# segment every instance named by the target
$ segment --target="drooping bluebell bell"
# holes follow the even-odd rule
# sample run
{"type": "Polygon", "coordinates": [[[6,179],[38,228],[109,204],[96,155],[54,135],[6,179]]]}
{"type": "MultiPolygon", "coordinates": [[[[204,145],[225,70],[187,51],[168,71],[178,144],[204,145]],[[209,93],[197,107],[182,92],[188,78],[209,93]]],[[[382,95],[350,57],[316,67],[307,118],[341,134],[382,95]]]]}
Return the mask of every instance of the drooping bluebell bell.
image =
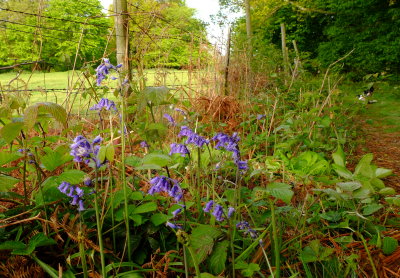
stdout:
{"type": "Polygon", "coordinates": [[[182,125],[181,130],[178,134],[178,137],[187,137],[185,144],[193,144],[201,148],[206,144],[209,144],[209,140],[208,140],[194,132],[189,128],[187,126],[183,126],[182,125]]]}
{"type": "Polygon", "coordinates": [[[86,177],[84,180],[84,185],[87,186],[91,186],[92,184],[92,179],[90,177],[86,177]]]}
{"type": "Polygon", "coordinates": [[[175,210],[172,212],[172,214],[174,218],[177,217],[178,214],[181,213],[182,209],[183,208],[179,208],[175,210]]]}
{"type": "Polygon", "coordinates": [[[149,148],[150,147],[148,143],[145,141],[141,141],[140,146],[143,148],[149,148]]]}
{"type": "Polygon", "coordinates": [[[85,210],[84,205],[83,196],[84,198],[84,191],[79,187],[71,184],[67,182],[63,181],[58,187],[59,191],[71,198],[72,198],[71,202],[71,205],[78,206],[78,211],[82,211],[85,210]]]}
{"type": "Polygon", "coordinates": [[[251,228],[249,223],[246,221],[242,221],[236,224],[237,229],[242,230],[243,230],[245,235],[249,233],[252,239],[256,239],[258,237],[258,233],[253,229],[251,228]]]}
{"type": "Polygon", "coordinates": [[[182,229],[182,226],[175,224],[172,223],[168,221],[166,222],[166,226],[167,226],[173,229],[182,229]]]}
{"type": "Polygon", "coordinates": [[[176,202],[179,202],[183,197],[183,192],[179,184],[176,180],[163,176],[157,176],[150,180],[150,184],[153,186],[149,189],[148,194],[153,195],[156,193],[164,192],[168,193],[169,196],[175,199],[176,202]]]}
{"type": "Polygon", "coordinates": [[[172,118],[172,116],[166,113],[163,115],[164,118],[168,120],[169,124],[169,125],[174,126],[176,126],[175,120],[172,118]]]}
{"type": "Polygon", "coordinates": [[[203,211],[208,213],[212,209],[214,205],[214,201],[212,200],[210,200],[210,201],[206,203],[205,208],[204,206],[203,211]]]}
{"type": "Polygon", "coordinates": [[[217,204],[214,208],[213,212],[212,213],[218,222],[219,221],[223,221],[225,219],[221,216],[223,216],[223,207],[221,205],[217,204]]]}
{"type": "Polygon", "coordinates": [[[240,140],[240,138],[237,133],[235,133],[231,136],[228,135],[223,133],[217,133],[212,139],[212,140],[217,142],[215,146],[216,149],[220,149],[223,148],[228,151],[232,153],[232,157],[239,170],[243,172],[247,170],[248,168],[247,161],[241,160],[241,156],[239,148],[238,143],[240,140]]]}
{"type": "Polygon", "coordinates": [[[98,86],[100,86],[102,81],[103,81],[110,72],[111,69],[116,70],[121,67],[122,67],[122,64],[115,66],[111,64],[108,58],[103,58],[103,62],[96,68],[96,81],[98,86]]]}
{"type": "Polygon", "coordinates": [[[175,153],[181,154],[182,157],[186,156],[185,155],[190,153],[188,149],[185,145],[181,144],[172,143],[170,146],[170,150],[169,155],[171,155],[175,153]]]}
{"type": "Polygon", "coordinates": [[[260,120],[266,117],[266,115],[262,114],[258,114],[256,118],[258,119],[256,120],[260,120]]]}
{"type": "Polygon", "coordinates": [[[107,110],[108,111],[112,110],[117,111],[116,105],[113,101],[106,98],[102,98],[99,102],[90,108],[88,109],[91,110],[96,110],[100,111],[103,109],[107,110]]]}
{"type": "Polygon", "coordinates": [[[228,219],[231,218],[235,211],[236,210],[232,207],[229,207],[228,210],[227,217],[228,219]]]}
{"type": "Polygon", "coordinates": [[[94,162],[95,168],[100,168],[104,163],[98,160],[97,156],[100,148],[99,144],[101,143],[102,139],[99,135],[91,142],[82,135],[78,135],[73,141],[73,142],[70,146],[71,150],[70,153],[74,158],[73,160],[76,162],[84,162],[89,165],[90,162],[94,162]]]}

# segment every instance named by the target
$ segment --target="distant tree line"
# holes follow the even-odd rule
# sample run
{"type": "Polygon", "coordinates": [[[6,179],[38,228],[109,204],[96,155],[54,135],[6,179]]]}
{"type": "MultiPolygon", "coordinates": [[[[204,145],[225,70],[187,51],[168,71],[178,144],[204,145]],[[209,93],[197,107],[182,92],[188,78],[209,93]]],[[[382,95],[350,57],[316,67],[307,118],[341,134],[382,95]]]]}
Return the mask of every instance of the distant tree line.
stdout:
{"type": "MultiPolygon", "coordinates": [[[[103,55],[110,56],[114,61],[115,41],[113,29],[114,24],[112,8],[108,9],[102,8],[99,0],[39,0],[35,1],[27,0],[2,0],[0,6],[0,66],[7,66],[32,61],[44,61],[38,65],[38,69],[67,70],[73,67],[80,68],[87,62],[100,60],[103,55]]],[[[138,1],[130,0],[129,4],[130,22],[130,42],[134,66],[140,63],[148,68],[157,66],[181,68],[187,67],[192,61],[202,58],[200,48],[207,43],[204,24],[198,20],[193,18],[194,10],[187,7],[183,1],[172,0],[168,1],[138,1]]]]}

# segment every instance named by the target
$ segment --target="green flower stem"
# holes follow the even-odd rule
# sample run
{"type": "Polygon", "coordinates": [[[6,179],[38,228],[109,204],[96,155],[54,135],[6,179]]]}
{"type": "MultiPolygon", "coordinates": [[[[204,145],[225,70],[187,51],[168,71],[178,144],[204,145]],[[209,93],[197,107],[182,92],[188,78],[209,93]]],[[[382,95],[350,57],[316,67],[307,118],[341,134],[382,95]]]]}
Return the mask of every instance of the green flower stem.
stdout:
{"type": "Polygon", "coordinates": [[[193,249],[189,244],[187,247],[187,248],[189,251],[191,255],[195,269],[196,275],[199,278],[200,278],[201,273],[200,272],[199,265],[197,261],[196,255],[193,249]]]}
{"type": "Polygon", "coordinates": [[[229,233],[230,245],[231,251],[232,269],[232,278],[235,278],[235,257],[234,240],[236,232],[236,226],[231,222],[233,221],[229,221],[229,233]]]}
{"type": "Polygon", "coordinates": [[[279,278],[280,276],[280,246],[278,238],[277,227],[276,217],[275,212],[275,207],[273,202],[272,201],[270,202],[271,212],[272,232],[274,243],[275,266],[276,268],[275,277],[279,278]]]}
{"type": "Polygon", "coordinates": [[[367,253],[374,275],[375,278],[379,278],[376,267],[370,252],[369,250],[366,242],[365,239],[361,233],[357,232],[357,234],[360,238],[362,241],[364,247],[367,253]]]}
{"type": "Polygon", "coordinates": [[[98,234],[98,239],[100,252],[101,264],[101,273],[104,278],[106,273],[105,270],[105,264],[104,251],[102,233],[102,227],[100,219],[100,213],[98,201],[98,195],[99,191],[98,182],[98,170],[99,169],[95,168],[95,193],[94,198],[95,206],[96,222],[98,234]]]}
{"type": "Polygon", "coordinates": [[[125,108],[124,97],[122,93],[122,91],[120,95],[121,101],[121,176],[122,184],[123,188],[124,200],[124,218],[126,226],[126,237],[127,245],[128,259],[131,263],[132,260],[131,255],[132,248],[131,250],[130,229],[129,219],[128,204],[128,195],[126,178],[125,167],[125,149],[126,145],[125,136],[125,108]]]}
{"type": "Polygon", "coordinates": [[[78,233],[79,247],[80,255],[82,262],[82,266],[84,277],[84,278],[88,278],[88,274],[86,258],[85,249],[84,245],[83,240],[82,232],[80,230],[78,233]]]}

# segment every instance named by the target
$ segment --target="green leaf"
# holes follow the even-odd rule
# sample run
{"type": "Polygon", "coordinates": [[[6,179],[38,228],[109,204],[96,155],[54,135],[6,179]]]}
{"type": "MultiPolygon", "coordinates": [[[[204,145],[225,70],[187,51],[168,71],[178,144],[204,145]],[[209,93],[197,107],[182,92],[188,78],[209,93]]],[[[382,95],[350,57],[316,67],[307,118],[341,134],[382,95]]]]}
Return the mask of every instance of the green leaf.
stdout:
{"type": "Polygon", "coordinates": [[[268,192],[274,197],[283,201],[288,204],[290,203],[292,196],[293,198],[294,193],[291,189],[291,186],[287,184],[283,183],[279,183],[273,182],[269,184],[268,183],[267,188],[268,192]]]}
{"type": "Polygon", "coordinates": [[[229,244],[229,241],[225,240],[217,243],[209,259],[209,269],[211,273],[217,275],[224,271],[227,258],[227,252],[229,244]]]}
{"type": "Polygon", "coordinates": [[[12,188],[15,184],[19,182],[19,179],[17,179],[11,176],[1,175],[0,176],[0,191],[4,192],[7,191],[12,188]]]}
{"type": "Polygon", "coordinates": [[[147,155],[142,159],[142,165],[156,165],[160,167],[164,167],[170,164],[171,163],[171,159],[170,156],[164,154],[156,153],[151,153],[147,155]]]}
{"type": "Polygon", "coordinates": [[[339,145],[336,151],[337,152],[332,153],[332,157],[334,161],[335,164],[340,166],[344,168],[345,168],[345,154],[342,149],[339,145]]]}
{"type": "Polygon", "coordinates": [[[6,241],[0,244],[0,250],[12,250],[19,249],[23,249],[27,246],[22,242],[18,241],[6,241]]]}
{"type": "Polygon", "coordinates": [[[376,178],[384,178],[393,174],[392,170],[383,168],[378,168],[375,170],[375,174],[376,178]]]}
{"type": "Polygon", "coordinates": [[[394,253],[398,247],[398,240],[394,239],[396,238],[388,237],[384,237],[383,239],[382,250],[385,255],[390,255],[394,253]]]}
{"type": "Polygon", "coordinates": [[[149,86],[144,89],[142,93],[142,97],[144,102],[152,106],[156,106],[158,105],[165,104],[167,101],[168,94],[169,90],[168,88],[164,86],[158,87],[151,87],[149,86]]]}
{"type": "Polygon", "coordinates": [[[125,161],[126,165],[131,166],[136,168],[137,167],[140,165],[142,159],[140,157],[136,156],[132,156],[134,155],[130,156],[129,156],[125,158],[125,161]]]}
{"type": "Polygon", "coordinates": [[[110,143],[109,143],[106,148],[106,152],[105,156],[108,161],[112,162],[114,160],[115,150],[114,145],[110,143]]]}
{"type": "Polygon", "coordinates": [[[2,137],[6,143],[11,143],[20,133],[24,125],[24,124],[20,122],[16,122],[14,123],[10,123],[5,125],[0,131],[0,137],[2,137]]]}
{"type": "Polygon", "coordinates": [[[353,174],[347,169],[346,168],[336,164],[333,164],[332,167],[338,175],[346,179],[353,179],[353,174]]]}
{"type": "Polygon", "coordinates": [[[106,146],[101,146],[97,155],[97,158],[101,164],[102,163],[105,161],[106,155],[106,146]]]}
{"type": "Polygon", "coordinates": [[[394,189],[390,187],[386,187],[384,188],[383,188],[379,190],[379,194],[384,195],[392,195],[396,194],[396,193],[395,189],[394,189]]]}
{"type": "Polygon", "coordinates": [[[319,240],[313,240],[312,242],[301,251],[300,256],[303,262],[307,263],[326,260],[334,251],[334,249],[333,248],[325,247],[321,245],[319,240]]]}
{"type": "Polygon", "coordinates": [[[149,203],[145,203],[141,205],[140,205],[133,210],[132,212],[133,214],[137,214],[149,212],[154,211],[157,209],[157,204],[154,202],[147,202],[149,203]]]}
{"type": "Polygon", "coordinates": [[[190,236],[190,244],[193,248],[197,257],[197,262],[200,263],[204,261],[207,256],[211,254],[214,245],[214,241],[221,235],[221,231],[214,227],[207,225],[200,225],[192,230],[192,234],[190,236]]]}
{"type": "Polygon", "coordinates": [[[343,190],[343,191],[347,191],[352,192],[362,187],[362,184],[359,182],[355,181],[353,182],[345,182],[337,183],[337,186],[343,190]]]}
{"type": "Polygon", "coordinates": [[[78,170],[76,170],[72,169],[74,170],[69,170],[65,171],[60,175],[59,175],[57,179],[58,179],[59,183],[64,182],[62,181],[68,182],[73,185],[82,183],[86,174],[85,172],[78,170]]]}
{"type": "Polygon", "coordinates": [[[153,224],[154,226],[158,226],[162,224],[167,222],[170,218],[169,216],[161,213],[156,213],[151,216],[150,220],[153,224]]]}
{"type": "Polygon", "coordinates": [[[32,128],[35,124],[37,121],[39,116],[39,112],[44,112],[49,114],[59,122],[63,124],[64,127],[68,126],[67,125],[67,113],[65,109],[61,106],[55,103],[49,102],[40,102],[26,108],[24,112],[24,119],[25,125],[28,129],[28,130],[32,128]]]}
{"type": "Polygon", "coordinates": [[[363,207],[363,215],[367,215],[365,216],[371,215],[376,212],[382,208],[383,208],[383,205],[374,203],[372,204],[370,204],[363,207]]]}
{"type": "Polygon", "coordinates": [[[373,185],[374,189],[378,189],[379,190],[385,188],[385,185],[383,181],[377,178],[373,178],[372,180],[371,178],[371,182],[370,180],[372,187],[373,185]]]}
{"type": "Polygon", "coordinates": [[[59,167],[67,162],[72,160],[72,156],[67,152],[63,152],[59,150],[60,151],[50,152],[43,156],[42,156],[40,160],[44,167],[49,171],[53,171],[59,167]]]}
{"type": "Polygon", "coordinates": [[[354,174],[355,175],[360,175],[372,178],[375,173],[376,172],[372,171],[371,163],[373,159],[373,154],[369,153],[370,154],[365,154],[360,160],[355,169],[354,174]]]}
{"type": "Polygon", "coordinates": [[[7,164],[20,158],[22,156],[18,153],[13,153],[7,152],[3,150],[3,151],[0,152],[0,166],[3,165],[7,164]]]}

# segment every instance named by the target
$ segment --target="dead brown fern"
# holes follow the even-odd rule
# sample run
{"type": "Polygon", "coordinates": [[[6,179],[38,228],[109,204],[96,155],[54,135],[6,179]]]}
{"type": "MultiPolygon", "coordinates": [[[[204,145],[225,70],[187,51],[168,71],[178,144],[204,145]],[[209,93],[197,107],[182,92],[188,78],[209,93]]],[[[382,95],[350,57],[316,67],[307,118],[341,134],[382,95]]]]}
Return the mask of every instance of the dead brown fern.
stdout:
{"type": "Polygon", "coordinates": [[[22,256],[10,256],[4,263],[0,263],[0,277],[9,278],[41,278],[46,276],[42,268],[33,261],[26,257],[22,256]]]}

